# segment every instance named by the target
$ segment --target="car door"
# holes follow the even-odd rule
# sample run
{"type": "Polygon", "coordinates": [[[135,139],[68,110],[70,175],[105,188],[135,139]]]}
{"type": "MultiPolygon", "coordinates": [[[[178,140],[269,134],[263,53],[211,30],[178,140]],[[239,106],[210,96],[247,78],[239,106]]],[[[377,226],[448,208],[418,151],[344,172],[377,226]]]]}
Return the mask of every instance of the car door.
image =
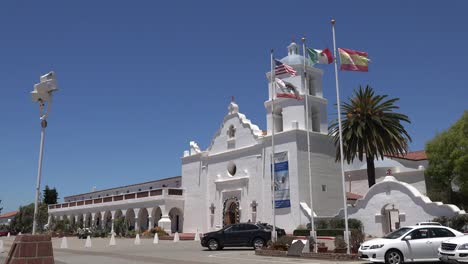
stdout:
{"type": "Polygon", "coordinates": [[[251,245],[252,241],[259,231],[259,227],[253,224],[242,224],[241,229],[243,230],[241,231],[242,243],[245,245],[251,245]]]}
{"type": "Polygon", "coordinates": [[[405,256],[405,258],[409,258],[415,261],[420,261],[422,260],[436,258],[438,254],[434,254],[431,244],[430,239],[430,235],[429,228],[418,228],[410,233],[411,239],[409,240],[405,240],[406,245],[408,249],[409,256],[405,256]]]}
{"type": "Polygon", "coordinates": [[[239,244],[239,225],[233,225],[226,227],[226,228],[223,232],[223,244],[227,246],[238,246],[239,244]]]}
{"type": "Polygon", "coordinates": [[[449,230],[445,228],[441,227],[433,227],[435,228],[430,228],[430,237],[431,235],[430,241],[430,245],[432,248],[436,257],[438,256],[438,249],[441,245],[442,242],[447,240],[455,236],[456,235],[449,230]]]}

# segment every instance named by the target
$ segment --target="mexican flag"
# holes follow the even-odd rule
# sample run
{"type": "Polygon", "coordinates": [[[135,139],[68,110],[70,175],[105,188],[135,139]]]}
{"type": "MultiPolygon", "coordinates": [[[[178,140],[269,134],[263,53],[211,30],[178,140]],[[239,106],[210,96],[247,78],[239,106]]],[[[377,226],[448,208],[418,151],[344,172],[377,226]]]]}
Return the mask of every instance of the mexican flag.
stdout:
{"type": "Polygon", "coordinates": [[[307,48],[309,58],[315,65],[316,63],[323,64],[329,64],[333,62],[334,61],[333,58],[331,51],[327,48],[323,50],[322,50],[307,48]]]}
{"type": "Polygon", "coordinates": [[[340,69],[342,70],[367,72],[368,70],[368,64],[370,61],[368,57],[368,53],[366,52],[358,51],[342,48],[338,48],[338,52],[339,50],[341,64],[340,69]]]}

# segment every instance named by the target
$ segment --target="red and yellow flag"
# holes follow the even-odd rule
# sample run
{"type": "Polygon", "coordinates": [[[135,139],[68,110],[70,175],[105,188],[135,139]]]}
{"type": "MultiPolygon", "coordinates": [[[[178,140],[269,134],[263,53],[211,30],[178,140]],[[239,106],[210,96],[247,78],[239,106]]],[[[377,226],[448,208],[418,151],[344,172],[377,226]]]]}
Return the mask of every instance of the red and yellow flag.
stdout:
{"type": "Polygon", "coordinates": [[[358,71],[367,72],[368,70],[368,65],[369,61],[367,52],[358,51],[342,48],[338,48],[338,49],[340,56],[341,65],[340,68],[341,70],[354,71],[358,71]]]}

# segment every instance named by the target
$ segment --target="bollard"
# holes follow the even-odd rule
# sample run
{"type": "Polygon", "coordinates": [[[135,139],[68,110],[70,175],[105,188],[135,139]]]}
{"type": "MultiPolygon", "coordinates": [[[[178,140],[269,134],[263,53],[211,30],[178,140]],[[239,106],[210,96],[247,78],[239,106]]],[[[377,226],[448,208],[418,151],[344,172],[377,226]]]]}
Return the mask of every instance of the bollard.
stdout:
{"type": "Polygon", "coordinates": [[[0,240],[0,253],[3,253],[4,251],[4,249],[3,240],[0,240]]]}
{"type": "Polygon", "coordinates": [[[179,234],[177,231],[174,236],[174,238],[173,242],[178,242],[179,240],[179,234]]]}
{"type": "Polygon", "coordinates": [[[136,234],[135,240],[134,243],[136,245],[140,245],[141,243],[140,237],[139,234],[136,234]]]}
{"type": "Polygon", "coordinates": [[[114,233],[112,233],[111,238],[109,244],[111,246],[115,246],[116,244],[115,236],[114,233]]]}
{"type": "Polygon", "coordinates": [[[62,249],[67,249],[68,247],[67,237],[65,235],[62,239],[60,247],[62,249]]]}
{"type": "Polygon", "coordinates": [[[88,235],[86,240],[85,247],[86,248],[91,248],[92,246],[92,244],[90,236],[88,235]]]}
{"type": "Polygon", "coordinates": [[[8,239],[10,236],[10,232],[8,232],[7,237],[8,239]]]}
{"type": "Polygon", "coordinates": [[[195,235],[194,241],[200,241],[200,233],[198,232],[198,228],[197,231],[195,235]]]}
{"type": "Polygon", "coordinates": [[[159,240],[158,233],[155,233],[154,240],[153,239],[153,244],[158,244],[159,242],[159,240]]]}

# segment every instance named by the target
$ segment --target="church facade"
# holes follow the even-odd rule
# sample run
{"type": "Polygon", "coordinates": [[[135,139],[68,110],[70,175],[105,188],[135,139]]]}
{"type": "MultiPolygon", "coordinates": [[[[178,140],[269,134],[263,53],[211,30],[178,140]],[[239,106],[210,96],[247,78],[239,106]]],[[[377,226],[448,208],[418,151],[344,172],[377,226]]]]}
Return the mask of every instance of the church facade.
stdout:
{"type": "MultiPolygon", "coordinates": [[[[241,222],[265,222],[283,228],[290,233],[299,226],[308,224],[312,215],[317,219],[343,217],[344,194],[339,163],[335,162],[335,147],[328,133],[327,99],[323,97],[322,71],[306,61],[304,70],[304,57],[298,54],[298,46],[292,42],[288,47],[288,55],[279,61],[295,69],[298,74],[279,73],[275,75],[295,91],[289,96],[278,96],[277,87],[271,85],[272,72],[266,72],[266,87],[270,94],[264,103],[267,127],[264,131],[251,122],[234,101],[229,104],[226,114],[208,147],[202,150],[193,140],[181,159],[181,176],[73,195],[65,197],[63,203],[49,206],[49,223],[54,219],[68,219],[78,226],[90,227],[97,226],[114,231],[114,220],[123,216],[130,227],[139,232],[159,225],[168,232],[203,233],[219,229],[226,225],[241,222]],[[308,150],[308,136],[310,141],[310,154],[308,150]],[[311,170],[309,179],[309,165],[311,170]]],[[[426,188],[424,172],[428,162],[424,152],[412,152],[402,156],[390,157],[375,162],[378,183],[371,188],[367,188],[366,163],[357,161],[345,166],[346,193],[349,204],[348,211],[350,216],[363,221],[365,233],[379,235],[395,229],[402,224],[409,225],[439,216],[449,216],[466,213],[453,206],[434,203],[425,196],[426,188]]]]}
{"type": "Polygon", "coordinates": [[[291,232],[299,225],[310,222],[310,185],[308,174],[307,132],[310,137],[312,194],[313,208],[316,215],[329,216],[336,214],[343,204],[343,195],[339,165],[335,161],[335,148],[328,134],[327,101],[323,96],[322,78],[323,72],[306,61],[306,82],[304,77],[304,57],[298,54],[298,46],[292,42],[288,47],[288,55],[280,61],[292,67],[299,73],[294,76],[285,73],[275,75],[294,87],[300,98],[277,98],[275,88],[271,86],[271,72],[266,73],[267,84],[264,88],[269,90],[269,98],[264,104],[266,112],[267,128],[264,132],[239,111],[239,107],[234,101],[229,104],[227,113],[219,128],[207,149],[201,150],[195,142],[190,142],[190,150],[186,151],[181,159],[182,171],[179,187],[181,196],[177,197],[169,195],[165,198],[177,199],[177,229],[171,221],[176,219],[169,215],[170,208],[161,208],[162,202],[151,196],[151,190],[128,190],[124,187],[114,188],[110,195],[108,190],[102,190],[100,196],[96,192],[66,197],[64,201],[75,205],[53,205],[49,210],[50,216],[68,217],[74,221],[86,221],[89,226],[98,221],[103,225],[114,220],[116,214],[131,217],[137,228],[166,224],[168,231],[201,232],[216,230],[227,224],[251,221],[273,223],[273,207],[275,207],[275,220],[277,226],[291,232]],[[272,189],[272,138],[274,138],[275,182],[272,189]],[[146,199],[143,208],[128,208],[139,201],[138,195],[141,191],[149,194],[140,194],[140,199],[146,199]],[[305,105],[306,99],[309,107],[309,116],[305,116],[306,112],[305,105]],[[107,198],[122,195],[123,201],[107,198]],[[84,200],[82,205],[77,205],[80,199],[84,200]]]}

